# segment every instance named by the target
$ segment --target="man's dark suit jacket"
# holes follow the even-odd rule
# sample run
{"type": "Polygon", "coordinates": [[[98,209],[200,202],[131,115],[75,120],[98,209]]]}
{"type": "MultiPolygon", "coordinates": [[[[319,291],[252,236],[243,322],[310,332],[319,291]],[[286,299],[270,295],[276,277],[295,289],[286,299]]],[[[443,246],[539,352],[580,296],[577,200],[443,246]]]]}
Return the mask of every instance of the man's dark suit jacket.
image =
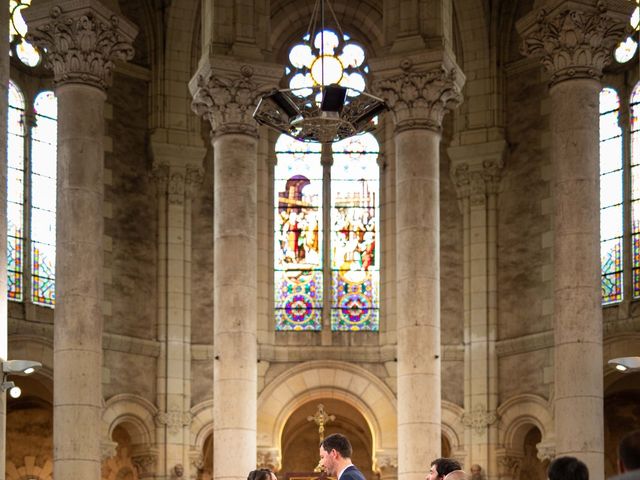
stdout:
{"type": "Polygon", "coordinates": [[[365,478],[361,472],[354,465],[350,465],[350,466],[346,468],[344,472],[342,474],[339,480],[365,480],[365,478]]]}

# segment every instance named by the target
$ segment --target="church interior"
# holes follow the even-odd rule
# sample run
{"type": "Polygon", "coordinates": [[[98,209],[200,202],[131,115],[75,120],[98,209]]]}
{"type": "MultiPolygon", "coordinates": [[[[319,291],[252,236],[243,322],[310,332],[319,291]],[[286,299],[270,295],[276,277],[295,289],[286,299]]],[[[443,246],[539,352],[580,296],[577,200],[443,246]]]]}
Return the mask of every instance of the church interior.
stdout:
{"type": "Polygon", "coordinates": [[[640,358],[640,182],[640,121],[639,0],[11,0],[0,18],[0,27],[10,31],[10,47],[0,62],[3,141],[1,244],[8,246],[0,271],[0,362],[4,365],[0,401],[0,480],[152,479],[243,480],[252,468],[269,468],[282,480],[316,479],[320,438],[337,431],[349,436],[354,461],[368,480],[423,480],[433,458],[454,457],[477,480],[545,480],[548,462],[565,454],[583,459],[595,480],[617,474],[616,445],[625,434],[640,428],[640,368],[618,369],[611,359],[640,358]],[[13,358],[38,362],[42,367],[28,376],[5,373],[13,358]],[[329,84],[343,94],[338,108],[328,108],[329,84]]]}

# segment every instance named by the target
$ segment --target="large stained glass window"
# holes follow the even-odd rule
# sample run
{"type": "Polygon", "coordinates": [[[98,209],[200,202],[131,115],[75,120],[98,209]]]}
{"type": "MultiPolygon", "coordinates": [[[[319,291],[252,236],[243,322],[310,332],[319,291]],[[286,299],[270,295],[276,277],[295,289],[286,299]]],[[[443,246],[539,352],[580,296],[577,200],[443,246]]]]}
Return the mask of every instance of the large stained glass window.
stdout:
{"type": "Polygon", "coordinates": [[[7,141],[8,171],[7,195],[8,199],[8,244],[7,248],[8,268],[8,296],[10,300],[22,301],[28,298],[34,303],[53,307],[55,300],[56,172],[57,164],[57,101],[52,91],[45,91],[38,94],[32,102],[28,102],[15,84],[11,82],[9,88],[9,103],[7,141]]]}
{"type": "Polygon", "coordinates": [[[275,168],[274,209],[274,278],[276,330],[319,331],[326,325],[335,331],[377,331],[379,327],[379,259],[378,255],[379,169],[377,161],[379,147],[374,135],[367,133],[330,145],[300,142],[282,134],[276,144],[277,164],[275,168]],[[332,162],[321,162],[324,157],[330,157],[332,162]]]}
{"type": "Polygon", "coordinates": [[[614,57],[618,63],[625,63],[629,62],[635,58],[637,64],[637,58],[636,54],[638,50],[638,33],[640,30],[640,0],[628,0],[631,2],[638,4],[631,15],[630,22],[631,29],[633,33],[630,35],[623,41],[619,44],[614,53],[614,57]]]}
{"type": "Polygon", "coordinates": [[[633,294],[634,298],[640,298],[640,82],[638,82],[633,90],[630,101],[630,153],[631,175],[632,188],[631,195],[631,229],[632,237],[631,241],[632,245],[632,274],[633,294]]]}
{"type": "Polygon", "coordinates": [[[640,81],[632,90],[622,95],[614,89],[609,87],[603,88],[600,93],[600,214],[602,301],[603,305],[615,304],[626,298],[640,298],[640,81]],[[629,118],[628,124],[622,119],[629,118]]]}

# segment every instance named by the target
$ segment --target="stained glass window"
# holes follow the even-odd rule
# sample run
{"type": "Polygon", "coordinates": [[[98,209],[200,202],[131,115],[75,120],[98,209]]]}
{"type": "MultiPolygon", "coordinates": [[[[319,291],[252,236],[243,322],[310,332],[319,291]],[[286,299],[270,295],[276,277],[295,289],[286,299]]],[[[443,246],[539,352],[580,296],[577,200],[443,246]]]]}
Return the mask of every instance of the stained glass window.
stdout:
{"type": "Polygon", "coordinates": [[[602,289],[603,303],[607,304],[621,301],[623,297],[623,167],[622,142],[622,132],[619,126],[619,116],[620,104],[617,92],[610,88],[604,88],[600,94],[600,226],[601,248],[602,289]]]}
{"type": "Polygon", "coordinates": [[[25,39],[27,32],[27,26],[22,16],[22,10],[31,5],[31,0],[9,0],[10,24],[10,38],[12,49],[10,50],[11,54],[17,55],[21,62],[28,66],[33,67],[37,66],[40,62],[40,55],[36,49],[25,39]]]}
{"type": "Polygon", "coordinates": [[[379,274],[378,233],[379,171],[377,161],[379,146],[373,135],[368,133],[344,140],[332,146],[298,141],[281,134],[276,144],[277,165],[275,169],[274,208],[274,278],[276,330],[318,331],[329,322],[333,331],[379,331],[379,274]],[[332,158],[332,166],[322,164],[323,148],[332,158]],[[324,231],[328,236],[328,244],[323,243],[324,231]]]}
{"type": "Polygon", "coordinates": [[[630,100],[630,149],[631,181],[632,185],[631,202],[632,264],[632,276],[633,294],[634,298],[640,297],[640,82],[638,82],[633,91],[630,100]]]}
{"type": "Polygon", "coordinates": [[[57,165],[57,101],[52,91],[45,91],[38,94],[31,105],[14,83],[10,81],[7,144],[8,168],[7,188],[8,236],[7,256],[8,260],[8,299],[19,301],[29,298],[34,303],[53,307],[55,300],[56,171],[57,165]]]}
{"type": "Polygon", "coordinates": [[[57,140],[57,103],[52,91],[39,93],[34,103],[36,118],[36,123],[32,130],[31,167],[31,229],[32,297],[34,303],[53,305],[55,301],[55,253],[56,219],[56,162],[57,140]]]}
{"type": "Polygon", "coordinates": [[[353,331],[364,330],[377,331],[379,327],[379,282],[378,233],[379,171],[377,162],[378,144],[373,135],[367,133],[333,144],[333,165],[331,169],[331,270],[332,277],[331,329],[353,331]]]}
{"type": "Polygon", "coordinates": [[[292,330],[320,330],[322,326],[323,282],[322,238],[323,198],[323,173],[320,160],[321,154],[321,145],[300,142],[286,135],[281,135],[276,144],[277,165],[275,169],[274,202],[274,255],[275,273],[274,280],[276,329],[281,331],[292,330]]]}
{"type": "Polygon", "coordinates": [[[23,299],[24,279],[24,221],[25,161],[24,157],[25,145],[24,117],[25,109],[25,103],[23,95],[13,82],[9,82],[8,95],[9,106],[8,111],[7,152],[8,167],[7,174],[7,256],[8,278],[8,298],[19,301],[23,299]]]}

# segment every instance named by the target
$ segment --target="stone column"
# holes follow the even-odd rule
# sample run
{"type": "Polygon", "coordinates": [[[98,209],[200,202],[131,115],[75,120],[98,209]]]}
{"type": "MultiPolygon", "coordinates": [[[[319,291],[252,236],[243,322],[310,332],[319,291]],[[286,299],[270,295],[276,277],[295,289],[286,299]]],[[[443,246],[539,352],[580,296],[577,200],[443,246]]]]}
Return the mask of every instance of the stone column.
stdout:
{"type": "MultiPolygon", "coordinates": [[[[7,292],[7,216],[6,212],[7,204],[7,137],[8,87],[10,74],[9,49],[5,48],[0,54],[0,132],[5,132],[0,138],[0,197],[0,203],[2,210],[0,217],[0,248],[3,253],[0,257],[0,364],[8,359],[7,292]]],[[[5,476],[6,446],[6,392],[0,392],[0,479],[4,480],[5,476]]],[[[7,33],[9,26],[9,13],[7,8],[1,8],[0,13],[0,29],[7,33]]]]}
{"type": "Polygon", "coordinates": [[[496,349],[497,333],[497,190],[503,165],[503,155],[506,149],[506,142],[502,140],[478,145],[450,147],[448,151],[451,161],[451,175],[456,186],[460,206],[463,216],[464,264],[464,343],[465,347],[464,402],[465,413],[462,419],[465,429],[465,444],[468,455],[466,465],[468,470],[471,464],[479,464],[488,472],[489,478],[497,478],[497,468],[495,452],[498,440],[497,435],[498,374],[496,349]]]}
{"type": "Polygon", "coordinates": [[[554,366],[555,384],[554,405],[557,456],[575,455],[586,463],[593,478],[604,478],[602,319],[600,284],[599,207],[599,94],[602,69],[611,60],[613,49],[623,37],[633,3],[617,0],[585,0],[563,1],[545,1],[541,10],[532,12],[518,22],[517,27],[524,40],[522,50],[525,55],[539,57],[550,74],[551,122],[551,152],[554,171],[553,191],[554,195],[554,366]]]}
{"type": "MultiPolygon", "coordinates": [[[[192,105],[193,110],[211,123],[213,133],[214,167],[214,308],[213,440],[214,448],[213,458],[214,478],[240,480],[256,466],[257,395],[257,133],[257,126],[252,118],[264,68],[246,65],[224,58],[209,58],[189,84],[194,99],[192,105]]],[[[282,73],[278,70],[270,69],[271,78],[278,78],[282,73]]]]}
{"type": "Polygon", "coordinates": [[[45,52],[45,65],[53,68],[58,102],[58,149],[56,289],[56,305],[54,329],[54,474],[56,478],[74,480],[100,478],[101,452],[100,448],[102,356],[103,179],[104,159],[103,142],[105,89],[110,85],[114,59],[128,60],[133,57],[132,41],[136,34],[135,26],[115,15],[96,0],[63,0],[58,2],[42,4],[24,11],[32,42],[45,52]]]}
{"type": "Polygon", "coordinates": [[[194,189],[202,180],[202,164],[206,151],[203,147],[167,143],[169,135],[159,130],[151,136],[151,149],[154,160],[154,173],[158,188],[158,261],[158,339],[161,346],[157,372],[157,404],[160,412],[157,417],[156,442],[160,448],[156,475],[168,477],[177,464],[183,465],[185,478],[190,478],[190,473],[191,374],[191,200],[194,189]]]}
{"type": "Polygon", "coordinates": [[[415,68],[406,57],[402,62],[390,60],[390,67],[375,84],[376,91],[386,99],[393,113],[395,122],[396,174],[396,225],[398,401],[398,479],[403,480],[422,480],[430,461],[440,455],[441,437],[441,418],[440,277],[439,156],[442,122],[445,113],[461,101],[460,85],[457,81],[453,62],[440,62],[415,68]]]}

